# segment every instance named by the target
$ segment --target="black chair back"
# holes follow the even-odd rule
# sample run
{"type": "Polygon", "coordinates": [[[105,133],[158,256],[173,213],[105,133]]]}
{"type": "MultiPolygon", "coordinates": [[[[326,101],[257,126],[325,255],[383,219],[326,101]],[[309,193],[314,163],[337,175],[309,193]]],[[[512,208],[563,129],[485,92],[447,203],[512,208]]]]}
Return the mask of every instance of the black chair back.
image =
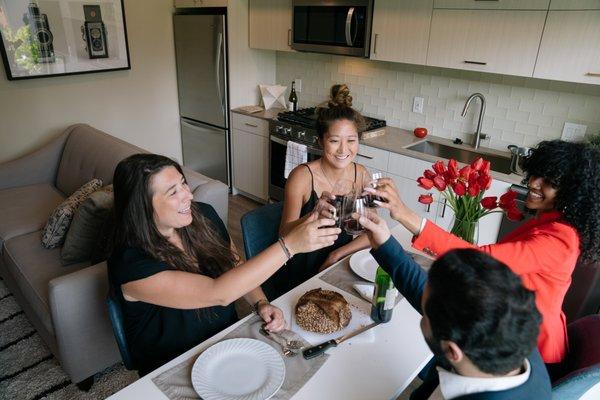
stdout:
{"type": "Polygon", "coordinates": [[[134,370],[136,369],[133,363],[125,335],[124,323],[124,319],[121,301],[112,285],[110,285],[109,292],[107,299],[108,310],[115,338],[125,367],[129,370],[134,370]]]}

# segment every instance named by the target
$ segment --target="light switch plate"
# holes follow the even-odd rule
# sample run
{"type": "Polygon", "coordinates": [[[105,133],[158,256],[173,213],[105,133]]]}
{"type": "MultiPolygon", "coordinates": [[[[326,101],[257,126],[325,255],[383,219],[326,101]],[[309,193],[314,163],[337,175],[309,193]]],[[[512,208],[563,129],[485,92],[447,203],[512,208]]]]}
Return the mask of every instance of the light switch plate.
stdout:
{"type": "Polygon", "coordinates": [[[561,139],[566,141],[573,142],[583,142],[587,127],[586,125],[565,122],[561,137],[561,139]]]}
{"type": "Polygon", "coordinates": [[[423,113],[424,99],[423,97],[414,97],[413,104],[413,112],[422,114],[423,113]]]}

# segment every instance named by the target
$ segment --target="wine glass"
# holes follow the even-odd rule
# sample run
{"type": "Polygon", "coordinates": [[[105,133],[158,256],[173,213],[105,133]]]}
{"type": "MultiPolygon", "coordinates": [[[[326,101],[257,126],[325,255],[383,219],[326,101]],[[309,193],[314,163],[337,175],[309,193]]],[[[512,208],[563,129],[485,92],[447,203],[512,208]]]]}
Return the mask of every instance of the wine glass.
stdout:
{"type": "Polygon", "coordinates": [[[353,236],[363,234],[365,231],[364,227],[360,224],[358,219],[362,216],[367,216],[367,206],[364,198],[358,193],[353,194],[345,197],[343,203],[342,229],[348,234],[353,236]]]}
{"type": "MultiPolygon", "coordinates": [[[[340,179],[333,185],[332,192],[330,193],[333,197],[325,199],[327,202],[335,208],[331,217],[332,219],[336,220],[336,224],[333,226],[340,227],[343,208],[343,204],[344,198],[348,196],[353,195],[354,191],[353,182],[347,179],[340,179]]],[[[319,209],[319,214],[321,214],[322,209],[319,209]]]]}

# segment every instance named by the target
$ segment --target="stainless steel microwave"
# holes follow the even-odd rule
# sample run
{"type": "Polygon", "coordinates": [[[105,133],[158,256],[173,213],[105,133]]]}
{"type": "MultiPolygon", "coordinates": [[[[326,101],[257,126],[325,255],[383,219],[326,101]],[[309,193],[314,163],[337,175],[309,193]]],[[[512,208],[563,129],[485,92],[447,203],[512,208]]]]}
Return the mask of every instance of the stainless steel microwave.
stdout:
{"type": "Polygon", "coordinates": [[[292,46],[295,50],[364,57],[369,57],[373,4],[373,0],[331,0],[327,1],[307,0],[293,0],[293,23],[292,46]]]}

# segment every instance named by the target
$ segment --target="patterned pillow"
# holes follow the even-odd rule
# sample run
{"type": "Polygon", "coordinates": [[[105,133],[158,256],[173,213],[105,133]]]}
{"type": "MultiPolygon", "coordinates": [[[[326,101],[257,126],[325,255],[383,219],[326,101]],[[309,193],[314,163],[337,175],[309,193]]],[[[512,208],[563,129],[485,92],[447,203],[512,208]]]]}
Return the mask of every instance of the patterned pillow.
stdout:
{"type": "Polygon", "coordinates": [[[42,237],[41,241],[43,246],[48,249],[56,248],[64,242],[69,226],[78,207],[90,194],[102,187],[102,181],[99,179],[93,179],[81,187],[55,209],[52,213],[46,225],[42,231],[42,237]]]}

